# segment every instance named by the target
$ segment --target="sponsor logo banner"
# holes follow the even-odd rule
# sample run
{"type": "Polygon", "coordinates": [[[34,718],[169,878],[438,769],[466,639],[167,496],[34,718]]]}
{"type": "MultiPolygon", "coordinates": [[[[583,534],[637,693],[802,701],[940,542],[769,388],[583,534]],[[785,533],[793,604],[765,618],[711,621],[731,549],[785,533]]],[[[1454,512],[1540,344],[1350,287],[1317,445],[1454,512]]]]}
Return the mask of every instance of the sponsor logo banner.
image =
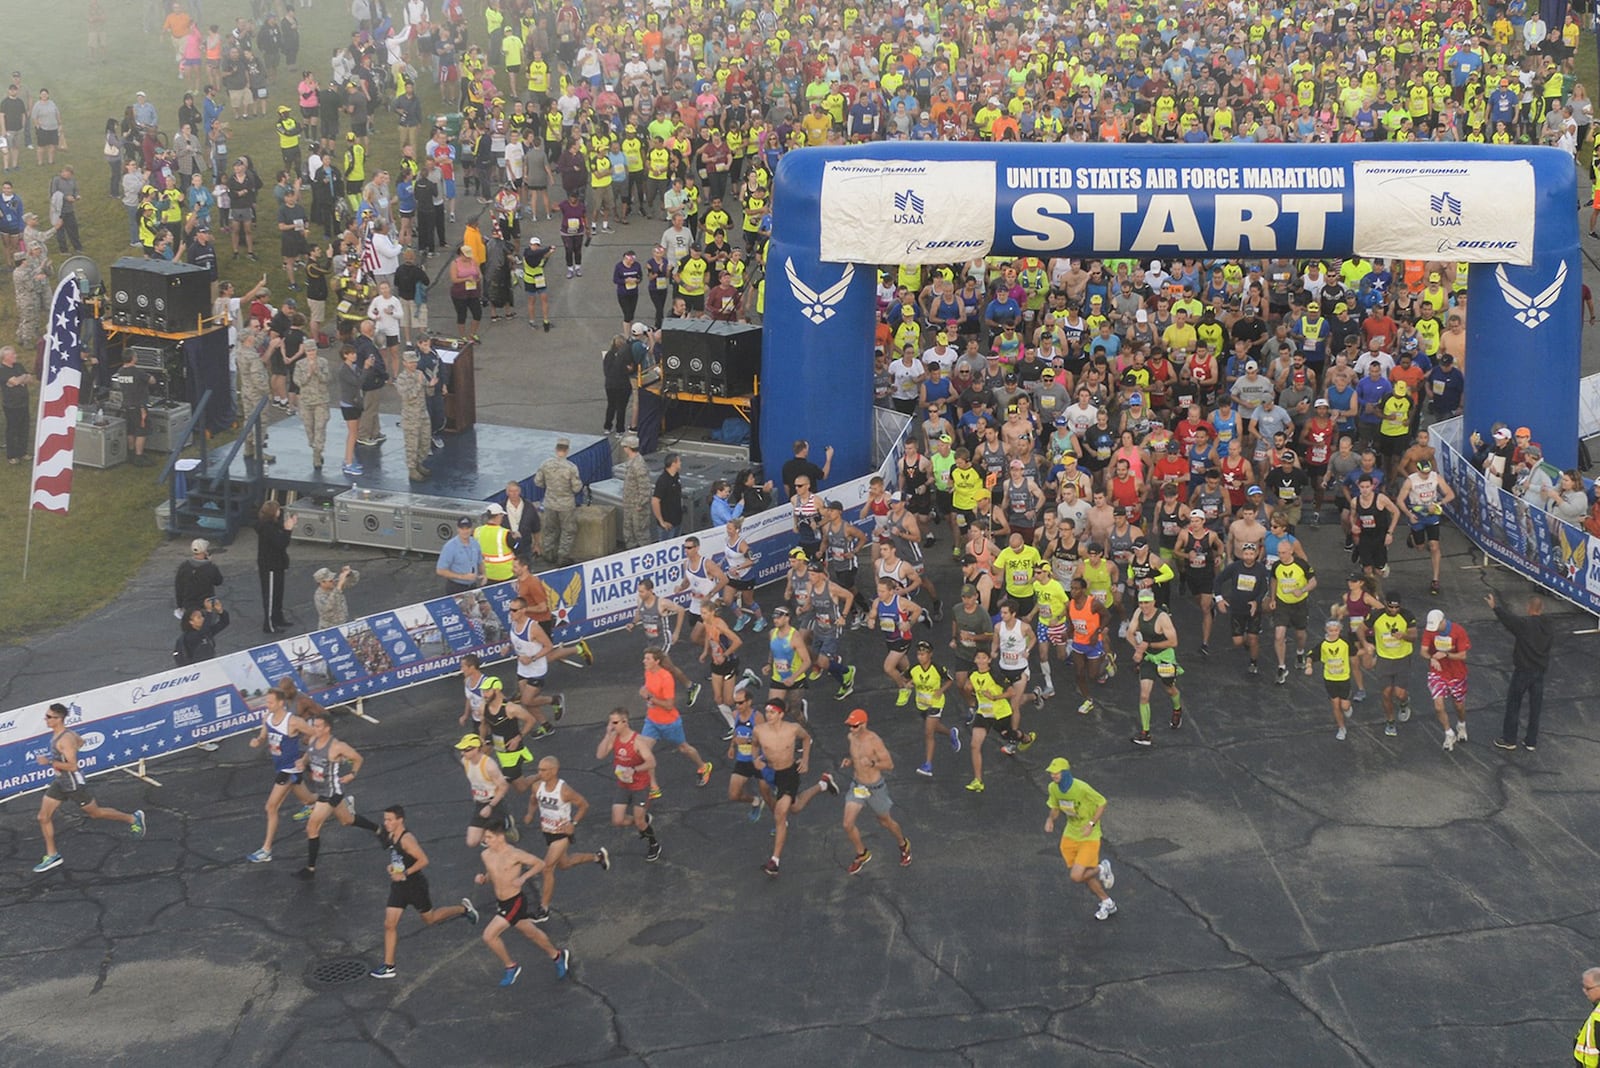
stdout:
{"type": "Polygon", "coordinates": [[[1436,161],[1359,161],[1354,164],[1355,249],[1367,257],[1509,263],[1526,267],[1532,263],[1536,199],[1533,165],[1525,160],[1436,161]]]}
{"type": "MultiPolygon", "coordinates": [[[[68,726],[84,738],[82,770],[94,775],[258,728],[268,688],[282,677],[293,678],[301,690],[326,705],[341,704],[457,674],[461,655],[475,651],[487,664],[510,657],[508,602],[516,596],[515,584],[509,582],[374,614],[340,625],[184,668],[59,699],[69,708],[68,726]]],[[[689,593],[675,591],[683,576],[682,540],[635,549],[540,575],[554,619],[546,628],[557,642],[568,642],[621,628],[633,619],[639,578],[650,577],[660,594],[686,605],[689,593]]],[[[53,775],[35,762],[47,748],[46,701],[0,714],[0,800],[47,786],[53,775]]],[[[787,553],[796,544],[789,507],[779,506],[746,519],[742,533],[752,548],[754,576],[762,584],[781,578],[787,570],[787,553]]],[[[910,421],[894,416],[902,424],[893,446],[877,471],[824,492],[844,506],[846,519],[871,537],[875,519],[856,515],[867,498],[872,475],[881,475],[892,492],[910,421]]],[[[720,564],[725,560],[726,530],[700,531],[702,554],[720,564]]]]}
{"type": "MultiPolygon", "coordinates": [[[[985,255],[993,244],[995,227],[996,173],[994,161],[892,161],[860,160],[828,163],[824,169],[821,199],[820,260],[859,263],[948,263],[985,255]]],[[[803,304],[818,304],[797,293],[803,304]]]]}

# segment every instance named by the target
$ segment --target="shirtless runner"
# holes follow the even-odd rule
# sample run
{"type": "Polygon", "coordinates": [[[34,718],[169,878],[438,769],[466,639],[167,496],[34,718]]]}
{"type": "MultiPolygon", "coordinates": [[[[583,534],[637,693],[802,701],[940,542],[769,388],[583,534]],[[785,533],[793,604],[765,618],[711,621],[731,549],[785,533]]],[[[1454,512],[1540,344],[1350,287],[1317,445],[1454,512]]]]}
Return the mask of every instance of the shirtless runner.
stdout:
{"type": "Polygon", "coordinates": [[[513,927],[541,949],[553,962],[557,979],[566,979],[570,971],[571,957],[568,949],[557,949],[535,924],[525,894],[525,882],[541,875],[545,865],[539,858],[508,845],[503,828],[491,827],[486,829],[482,857],[485,872],[474,877],[477,884],[491,886],[497,903],[496,914],[484,930],[481,938],[505,969],[499,986],[506,987],[513,985],[522,972],[521,966],[513,961],[503,944],[502,935],[513,927]]]}
{"type": "MultiPolygon", "coordinates": [[[[864,845],[856,823],[863,806],[870,806],[879,823],[893,834],[899,846],[901,866],[909,866],[912,858],[910,842],[891,815],[892,802],[883,773],[893,769],[893,760],[880,736],[866,728],[868,717],[864,709],[857,708],[846,717],[851,756],[840,761],[840,767],[852,770],[853,783],[845,793],[844,829],[856,851],[855,857],[848,869],[849,874],[856,875],[870,861],[872,854],[864,845]]],[[[836,794],[843,792],[831,774],[823,773],[817,786],[836,794]]]]}
{"type": "Polygon", "coordinates": [[[824,789],[820,783],[800,793],[799,778],[808,771],[812,737],[801,724],[786,721],[787,706],[782,699],[773,698],[766,701],[762,718],[754,727],[753,738],[756,748],[753,762],[762,780],[771,790],[775,829],[773,852],[763,869],[772,878],[779,874],[782,853],[787,837],[787,815],[804,809],[814,797],[824,789]],[[797,745],[801,752],[796,760],[797,745]]]}

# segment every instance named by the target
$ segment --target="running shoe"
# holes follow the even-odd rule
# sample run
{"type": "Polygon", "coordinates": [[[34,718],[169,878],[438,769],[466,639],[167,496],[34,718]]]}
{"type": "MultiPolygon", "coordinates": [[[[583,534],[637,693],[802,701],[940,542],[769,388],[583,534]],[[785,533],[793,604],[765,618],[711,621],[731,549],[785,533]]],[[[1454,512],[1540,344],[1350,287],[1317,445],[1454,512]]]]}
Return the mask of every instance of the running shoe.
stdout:
{"type": "Polygon", "coordinates": [[[1102,887],[1108,891],[1113,888],[1115,881],[1115,876],[1109,860],[1101,860],[1098,866],[1098,877],[1102,887]]]}
{"type": "Polygon", "coordinates": [[[545,737],[553,733],[554,728],[548,723],[541,723],[536,726],[532,735],[535,739],[545,737]]]}
{"type": "Polygon", "coordinates": [[[812,682],[816,681],[822,677],[823,671],[820,667],[813,667],[807,673],[806,678],[808,682],[812,682]]]}
{"type": "Polygon", "coordinates": [[[1408,701],[1402,701],[1399,708],[1397,718],[1399,722],[1407,722],[1411,717],[1411,709],[1408,701]]]}
{"type": "Polygon", "coordinates": [[[1398,733],[1395,723],[1390,722],[1385,724],[1384,733],[1386,737],[1395,737],[1398,733]]]}
{"type": "Polygon", "coordinates": [[[63,865],[63,858],[61,854],[57,853],[43,855],[42,859],[31,869],[35,873],[43,873],[63,865]]]}
{"type": "Polygon", "coordinates": [[[696,784],[697,787],[705,787],[709,782],[714,769],[714,765],[708,761],[700,767],[696,784]]]}
{"type": "Polygon", "coordinates": [[[909,866],[912,860],[911,845],[908,837],[899,843],[900,863],[901,867],[909,866]]]}
{"type": "Polygon", "coordinates": [[[147,825],[146,816],[143,809],[137,809],[133,815],[133,821],[130,827],[130,832],[135,839],[142,839],[146,836],[147,825]]]}
{"type": "Polygon", "coordinates": [[[580,639],[576,644],[579,653],[586,665],[593,665],[595,658],[591,647],[587,641],[580,639]]]}
{"type": "Polygon", "coordinates": [[[1344,727],[1339,727],[1336,732],[1336,740],[1343,741],[1347,739],[1347,729],[1344,727]]]}
{"type": "Polygon", "coordinates": [[[507,812],[505,819],[505,833],[507,841],[516,844],[520,839],[520,831],[517,822],[513,813],[507,812]]]}
{"type": "Polygon", "coordinates": [[[651,842],[647,848],[645,859],[648,862],[654,862],[659,859],[663,848],[659,842],[651,842]]]}
{"type": "Polygon", "coordinates": [[[1201,643],[1198,648],[1199,653],[1204,657],[1209,657],[1209,648],[1207,643],[1201,643]]]}
{"type": "Polygon", "coordinates": [[[1257,660],[1251,659],[1247,668],[1247,674],[1254,676],[1259,675],[1259,666],[1257,660]]]}
{"type": "Polygon", "coordinates": [[[649,799],[653,801],[662,798],[662,792],[658,784],[653,783],[649,791],[649,799]]]}
{"type": "Polygon", "coordinates": [[[564,692],[558,692],[552,702],[552,720],[559,723],[564,716],[566,699],[564,692]]]}
{"type": "Polygon", "coordinates": [[[1458,723],[1455,729],[1457,743],[1464,743],[1468,741],[1467,724],[1463,721],[1458,723]]]}
{"type": "Polygon", "coordinates": [[[1077,711],[1081,715],[1086,715],[1090,713],[1094,710],[1094,702],[1090,699],[1085,699],[1078,707],[1077,711]]]}
{"type": "Polygon", "coordinates": [[[918,766],[916,770],[917,774],[927,777],[933,777],[933,768],[930,762],[924,762],[918,766]]]}
{"type": "Polygon", "coordinates": [[[769,857],[769,860],[762,866],[762,870],[770,877],[777,877],[780,869],[780,863],[777,857],[769,857]]]}
{"type": "Polygon", "coordinates": [[[1095,913],[1095,918],[1102,921],[1108,919],[1119,910],[1116,905],[1109,897],[1100,902],[1095,913]]]}
{"type": "Polygon", "coordinates": [[[1440,584],[1436,579],[1430,582],[1430,594],[1437,596],[1440,594],[1440,584]]]}
{"type": "Polygon", "coordinates": [[[761,633],[767,628],[768,624],[766,618],[762,615],[757,615],[752,627],[755,633],[761,633]]]}
{"type": "Polygon", "coordinates": [[[611,866],[611,861],[608,849],[602,847],[596,853],[598,866],[604,871],[609,871],[611,866]]]}
{"type": "Polygon", "coordinates": [[[294,822],[303,822],[307,820],[312,812],[313,806],[308,804],[303,806],[297,811],[291,817],[294,822]]]}
{"type": "Polygon", "coordinates": [[[841,700],[853,694],[856,671],[855,666],[850,666],[843,674],[842,683],[835,695],[835,700],[841,700]]]}
{"type": "Polygon", "coordinates": [[[903,688],[898,691],[896,702],[896,707],[903,707],[908,704],[912,695],[912,690],[903,688]]]}
{"type": "Polygon", "coordinates": [[[1012,756],[1016,756],[1019,751],[1017,744],[1013,742],[1007,741],[1000,744],[1000,752],[1005,755],[1012,756]]]}
{"type": "Polygon", "coordinates": [[[689,686],[687,697],[687,705],[691,707],[696,703],[701,692],[702,688],[701,683],[694,683],[689,686]]]}
{"type": "Polygon", "coordinates": [[[1180,729],[1183,717],[1183,709],[1177,708],[1172,711],[1170,727],[1174,730],[1180,729]]]}
{"type": "Polygon", "coordinates": [[[965,790],[976,793],[980,793],[984,791],[985,785],[981,779],[975,778],[965,786],[965,790]]]}
{"type": "Polygon", "coordinates": [[[943,620],[942,601],[936,599],[933,603],[933,608],[931,616],[933,622],[938,622],[943,620]]]}
{"type": "Polygon", "coordinates": [[[1032,694],[1041,705],[1049,696],[1053,696],[1053,693],[1047,692],[1041,687],[1033,687],[1032,694]]]}
{"type": "Polygon", "coordinates": [[[1516,742],[1497,738],[1493,743],[1496,748],[1509,751],[1514,751],[1518,748],[1516,742]]]}
{"type": "Polygon", "coordinates": [[[961,737],[959,728],[951,727],[949,730],[949,738],[952,751],[959,753],[962,747],[961,737]]]}
{"type": "Polygon", "coordinates": [[[1536,751],[1536,743],[1524,741],[1523,746],[1524,750],[1530,752],[1536,751]]]}
{"type": "Polygon", "coordinates": [[[1456,742],[1456,736],[1453,730],[1447,728],[1444,734],[1443,745],[1444,751],[1449,752],[1454,749],[1456,742]]]}
{"type": "Polygon", "coordinates": [[[251,863],[266,863],[271,862],[273,855],[269,850],[259,849],[247,855],[247,861],[251,863]]]}
{"type": "Polygon", "coordinates": [[[1303,670],[1306,664],[1307,654],[1305,650],[1296,650],[1295,657],[1295,668],[1303,670]]]}
{"type": "Polygon", "coordinates": [[[463,897],[460,901],[463,910],[463,918],[471,925],[475,927],[480,923],[480,916],[478,911],[471,899],[467,897],[463,897]]]}
{"type": "Polygon", "coordinates": [[[1104,679],[1108,680],[1116,676],[1117,657],[1114,652],[1108,651],[1105,658],[1106,663],[1104,679]]]}
{"type": "Polygon", "coordinates": [[[758,796],[752,803],[747,818],[750,823],[759,823],[765,809],[765,803],[764,799],[758,796]]]}
{"type": "Polygon", "coordinates": [[[516,982],[522,971],[521,966],[514,964],[504,970],[504,974],[498,985],[502,987],[510,987],[516,982]]]}
{"type": "Polygon", "coordinates": [[[851,875],[857,875],[862,869],[872,858],[872,854],[870,850],[864,850],[856,856],[848,868],[848,873],[851,875]]]}
{"type": "Polygon", "coordinates": [[[1357,688],[1354,692],[1351,697],[1352,702],[1364,702],[1367,698],[1366,690],[1357,688]]]}
{"type": "Polygon", "coordinates": [[[394,966],[389,964],[383,964],[369,971],[369,977],[376,980],[389,980],[397,978],[397,972],[394,966]]]}
{"type": "Polygon", "coordinates": [[[550,916],[548,909],[542,906],[536,906],[528,916],[535,925],[542,925],[548,922],[550,916]]]}
{"type": "Polygon", "coordinates": [[[1141,730],[1133,736],[1131,740],[1134,745],[1145,747],[1152,747],[1153,741],[1149,731],[1141,730]]]}
{"type": "Polygon", "coordinates": [[[741,680],[751,686],[759,688],[762,681],[760,676],[752,669],[747,668],[742,673],[741,680]]]}
{"type": "Polygon", "coordinates": [[[837,795],[841,792],[831,773],[824,772],[819,779],[818,786],[825,791],[837,795]]]}
{"type": "Polygon", "coordinates": [[[314,880],[316,873],[316,869],[311,867],[304,867],[293,872],[295,878],[305,881],[309,881],[314,880]]]}
{"type": "Polygon", "coordinates": [[[1021,741],[1017,743],[1017,751],[1027,751],[1035,742],[1037,737],[1036,732],[1029,731],[1025,733],[1021,741]]]}
{"type": "Polygon", "coordinates": [[[1279,664],[1276,669],[1275,678],[1275,683],[1279,685],[1285,684],[1288,678],[1289,670],[1287,666],[1283,664],[1279,664]]]}
{"type": "Polygon", "coordinates": [[[749,621],[749,617],[741,611],[738,616],[734,624],[734,629],[736,633],[742,631],[749,621]]]}

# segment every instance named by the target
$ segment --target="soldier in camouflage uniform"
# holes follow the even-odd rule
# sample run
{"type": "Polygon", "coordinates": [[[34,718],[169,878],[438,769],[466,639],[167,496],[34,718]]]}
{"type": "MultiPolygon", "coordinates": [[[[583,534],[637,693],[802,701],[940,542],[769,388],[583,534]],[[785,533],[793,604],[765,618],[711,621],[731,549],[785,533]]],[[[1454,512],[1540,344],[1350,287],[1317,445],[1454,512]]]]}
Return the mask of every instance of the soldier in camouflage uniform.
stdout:
{"type": "Polygon", "coordinates": [[[652,543],[650,502],[653,492],[653,484],[647,464],[639,451],[639,440],[635,434],[629,433],[621,438],[625,459],[620,472],[623,482],[622,505],[622,521],[625,544],[629,549],[652,543]]]}
{"type": "MultiPolygon", "coordinates": [[[[239,419],[242,424],[270,391],[269,371],[263,354],[267,341],[267,334],[252,320],[240,329],[234,352],[234,360],[237,371],[240,398],[239,419]]],[[[255,456],[255,435],[252,431],[245,436],[244,453],[248,459],[255,456]]],[[[265,411],[263,412],[263,443],[266,439],[265,411]]]]}
{"type": "Polygon", "coordinates": [[[314,576],[317,586],[314,596],[314,605],[318,614],[318,629],[328,629],[349,621],[349,609],[344,590],[360,581],[360,573],[346,564],[338,573],[325,567],[318,570],[314,576]]]}
{"type": "Polygon", "coordinates": [[[414,482],[426,481],[429,476],[424,462],[431,453],[431,426],[426,407],[426,395],[430,385],[418,369],[419,357],[415,350],[407,350],[403,357],[403,368],[393,383],[401,400],[401,429],[409,477],[414,482]]]}
{"type": "Polygon", "coordinates": [[[28,212],[24,217],[27,221],[22,243],[22,257],[13,273],[18,316],[17,341],[24,346],[32,346],[38,341],[47,312],[51,293],[50,266],[46,242],[47,235],[35,229],[36,216],[28,212]]]}
{"type": "Polygon", "coordinates": [[[320,469],[323,465],[323,457],[330,402],[329,391],[334,369],[330,362],[322,360],[314,339],[308,339],[305,356],[294,364],[293,379],[299,390],[299,408],[308,442],[312,452],[313,468],[320,469]]]}
{"type": "Polygon", "coordinates": [[[579,469],[567,456],[570,446],[568,439],[562,438],[556,442],[556,455],[543,463],[536,472],[534,480],[536,485],[544,489],[543,542],[547,560],[559,566],[572,563],[572,553],[575,541],[577,497],[584,489],[579,469]]]}

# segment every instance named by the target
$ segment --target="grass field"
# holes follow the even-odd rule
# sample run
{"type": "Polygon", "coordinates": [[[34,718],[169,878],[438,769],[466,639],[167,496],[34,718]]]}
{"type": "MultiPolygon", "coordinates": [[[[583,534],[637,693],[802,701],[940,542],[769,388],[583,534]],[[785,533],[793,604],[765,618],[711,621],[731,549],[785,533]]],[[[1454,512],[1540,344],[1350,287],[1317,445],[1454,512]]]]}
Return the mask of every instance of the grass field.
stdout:
{"type": "MultiPolygon", "coordinates": [[[[22,583],[23,546],[27,524],[28,465],[0,465],[0,539],[13,548],[0,557],[0,639],[43,633],[114,599],[160,541],[151,510],[167,496],[152,468],[76,469],[72,512],[66,517],[40,512],[34,518],[28,583],[22,583]]],[[[12,21],[17,41],[27,40],[33,55],[13,62],[30,94],[47,87],[62,109],[67,147],[56,159],[73,165],[80,185],[79,224],[85,250],[105,271],[128,250],[125,208],[108,196],[108,170],[100,152],[106,119],[120,117],[141,89],[156,107],[164,130],[172,129],[183,94],[167,36],[141,32],[139,4],[106,4],[111,54],[91,62],[84,60],[82,19],[87,0],[73,0],[12,21]]],[[[268,108],[292,102],[301,69],[312,69],[326,83],[331,47],[348,39],[350,24],[345,3],[326,0],[316,7],[296,9],[303,33],[299,68],[278,67],[268,108]]],[[[258,263],[232,259],[225,233],[216,233],[221,275],[247,290],[265,270],[276,298],[286,294],[275,238],[262,222],[258,226],[258,263]]],[[[268,187],[262,199],[270,204],[270,186],[280,160],[270,117],[232,123],[231,153],[251,155],[268,187]]],[[[48,223],[48,183],[57,169],[36,166],[31,151],[24,150],[19,170],[6,175],[28,207],[48,223]]],[[[392,116],[379,121],[372,143],[374,161],[387,166],[397,154],[392,116]]],[[[8,270],[0,297],[0,343],[15,342],[16,308],[8,270]]],[[[437,91],[425,81],[419,88],[429,109],[440,103],[437,91]]],[[[215,17],[230,19],[245,8],[241,5],[215,17]]],[[[51,242],[53,265],[64,261],[51,242]]],[[[22,352],[22,362],[33,365],[33,352],[22,352]]]]}

